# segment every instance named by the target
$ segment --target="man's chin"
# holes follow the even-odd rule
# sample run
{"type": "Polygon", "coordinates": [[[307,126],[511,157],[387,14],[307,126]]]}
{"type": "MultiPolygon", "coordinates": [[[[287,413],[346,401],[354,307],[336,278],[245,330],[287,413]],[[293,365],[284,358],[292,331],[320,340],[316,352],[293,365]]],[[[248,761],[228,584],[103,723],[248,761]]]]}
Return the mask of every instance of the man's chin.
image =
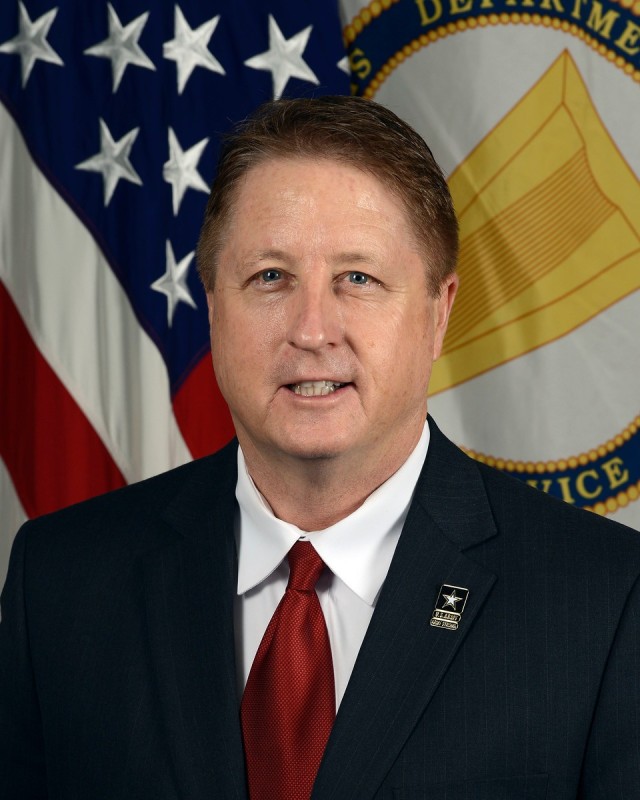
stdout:
{"type": "Polygon", "coordinates": [[[315,430],[295,430],[290,432],[280,431],[273,443],[278,451],[284,456],[302,462],[321,462],[334,461],[348,454],[354,447],[353,437],[347,435],[343,432],[334,432],[319,428],[315,430]]]}
{"type": "Polygon", "coordinates": [[[293,459],[298,459],[302,462],[323,461],[329,461],[338,458],[345,453],[348,449],[346,445],[324,441],[312,442],[314,441],[305,441],[303,442],[287,443],[282,445],[280,449],[282,453],[293,459]]]}
{"type": "Polygon", "coordinates": [[[278,420],[268,419],[260,430],[250,430],[236,424],[236,429],[240,443],[244,451],[251,450],[262,454],[261,458],[281,463],[298,461],[301,466],[312,462],[334,462],[353,453],[358,443],[353,419],[348,425],[342,423],[335,426],[329,424],[320,424],[284,419],[281,414],[278,420]]]}

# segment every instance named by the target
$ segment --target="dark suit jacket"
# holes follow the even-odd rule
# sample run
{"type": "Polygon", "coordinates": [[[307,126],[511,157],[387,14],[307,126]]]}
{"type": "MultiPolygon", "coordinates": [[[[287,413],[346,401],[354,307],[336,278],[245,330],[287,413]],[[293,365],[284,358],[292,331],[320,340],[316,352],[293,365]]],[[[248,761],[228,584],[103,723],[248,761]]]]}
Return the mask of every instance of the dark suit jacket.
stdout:
{"type": "MultiPolygon", "coordinates": [[[[433,426],[430,448],[405,527],[339,712],[314,789],[314,800],[379,798],[445,800],[640,799],[640,536],[633,531],[570,508],[467,458],[433,426]],[[429,625],[441,584],[468,588],[468,600],[457,632],[429,625]]],[[[25,525],[16,540],[3,600],[0,645],[0,799],[135,800],[246,798],[246,791],[234,664],[233,599],[237,574],[234,536],[235,444],[216,455],[25,525]]]]}

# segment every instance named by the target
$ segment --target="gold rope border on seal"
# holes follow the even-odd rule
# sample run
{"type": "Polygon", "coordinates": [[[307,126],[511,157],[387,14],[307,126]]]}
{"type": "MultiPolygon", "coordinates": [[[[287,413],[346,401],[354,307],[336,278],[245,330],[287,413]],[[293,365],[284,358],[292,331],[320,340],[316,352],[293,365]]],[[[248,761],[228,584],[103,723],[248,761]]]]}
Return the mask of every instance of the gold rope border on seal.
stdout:
{"type": "MultiPolygon", "coordinates": [[[[436,41],[463,31],[499,25],[516,24],[535,25],[559,30],[577,37],[629,76],[636,82],[640,84],[640,70],[637,70],[621,56],[587,33],[578,25],[537,13],[504,12],[499,14],[494,13],[448,23],[419,36],[406,45],[387,61],[370,81],[363,93],[364,97],[371,99],[385,81],[400,64],[414,53],[436,41]]],[[[346,48],[353,43],[365,27],[400,0],[374,0],[369,5],[360,11],[344,29],[343,36],[346,48]]],[[[634,15],[640,16],[640,0],[612,0],[627,9],[631,10],[634,15]]]]}
{"type": "MultiPolygon", "coordinates": [[[[464,452],[479,462],[509,473],[525,474],[533,476],[553,473],[588,465],[607,455],[614,452],[640,430],[640,416],[638,416],[619,434],[597,447],[577,456],[571,456],[565,459],[533,462],[513,460],[480,453],[464,446],[460,446],[464,452]]],[[[584,508],[600,515],[606,515],[626,506],[640,497],[640,481],[632,484],[606,500],[584,508]]]]}

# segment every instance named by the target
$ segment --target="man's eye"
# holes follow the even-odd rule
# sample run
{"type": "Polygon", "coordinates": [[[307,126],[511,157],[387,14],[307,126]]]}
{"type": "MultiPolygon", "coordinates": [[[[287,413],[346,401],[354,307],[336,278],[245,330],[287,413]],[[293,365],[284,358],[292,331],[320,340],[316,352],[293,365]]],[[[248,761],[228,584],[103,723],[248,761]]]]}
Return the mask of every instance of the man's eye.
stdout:
{"type": "Polygon", "coordinates": [[[348,279],[352,284],[359,285],[366,285],[371,281],[370,276],[364,273],[360,272],[349,272],[348,275],[348,279]]]}
{"type": "Polygon", "coordinates": [[[272,283],[280,279],[282,275],[280,271],[275,269],[269,269],[265,270],[258,275],[259,279],[266,283],[272,283]]]}

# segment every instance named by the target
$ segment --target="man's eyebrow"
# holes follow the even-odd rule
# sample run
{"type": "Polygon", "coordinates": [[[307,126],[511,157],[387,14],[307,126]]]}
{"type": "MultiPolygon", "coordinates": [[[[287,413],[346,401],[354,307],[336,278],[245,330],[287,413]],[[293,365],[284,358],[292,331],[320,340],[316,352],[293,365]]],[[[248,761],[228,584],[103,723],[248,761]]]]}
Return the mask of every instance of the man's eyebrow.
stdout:
{"type": "MultiPolygon", "coordinates": [[[[252,253],[242,260],[241,266],[245,268],[252,268],[260,265],[266,261],[276,261],[288,265],[293,264],[295,260],[294,256],[284,250],[277,248],[268,248],[252,253]]],[[[366,264],[375,266],[379,263],[379,259],[374,252],[352,251],[343,251],[338,253],[330,258],[331,263],[337,266],[360,264],[366,264]]]]}

